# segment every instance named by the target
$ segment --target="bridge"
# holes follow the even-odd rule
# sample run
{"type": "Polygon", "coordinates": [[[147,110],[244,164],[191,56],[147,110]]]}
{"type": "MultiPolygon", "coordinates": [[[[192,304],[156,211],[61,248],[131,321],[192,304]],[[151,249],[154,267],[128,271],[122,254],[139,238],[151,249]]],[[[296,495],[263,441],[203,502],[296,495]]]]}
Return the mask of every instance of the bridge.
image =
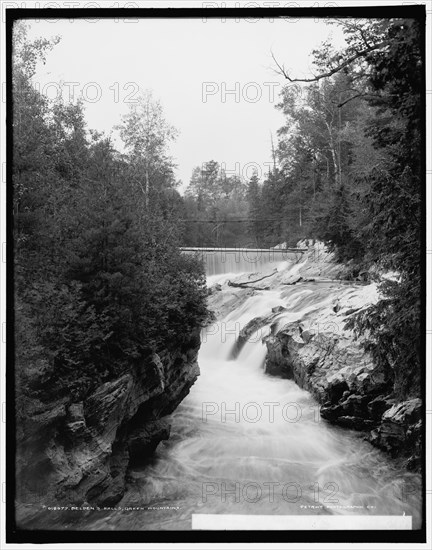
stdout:
{"type": "Polygon", "coordinates": [[[201,255],[205,265],[207,275],[210,276],[228,273],[256,272],[269,267],[276,267],[285,261],[291,261],[294,263],[300,260],[304,253],[308,252],[308,248],[247,248],[243,247],[231,248],[205,247],[180,247],[181,251],[188,254],[196,254],[201,255]]]}
{"type": "Polygon", "coordinates": [[[249,252],[258,253],[274,253],[278,254],[285,253],[296,253],[300,252],[303,253],[308,251],[308,248],[300,248],[296,247],[290,248],[255,248],[237,247],[233,248],[221,247],[180,247],[180,250],[187,252],[217,252],[221,253],[225,252],[230,253],[251,253],[249,252]]]}

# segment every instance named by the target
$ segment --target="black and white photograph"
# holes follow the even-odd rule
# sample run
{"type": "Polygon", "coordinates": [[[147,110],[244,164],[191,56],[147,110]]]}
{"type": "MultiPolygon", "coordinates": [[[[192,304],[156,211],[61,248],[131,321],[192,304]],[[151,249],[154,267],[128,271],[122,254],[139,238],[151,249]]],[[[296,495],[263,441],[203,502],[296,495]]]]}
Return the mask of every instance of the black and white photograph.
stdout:
{"type": "Polygon", "coordinates": [[[426,548],[430,511],[430,382],[426,300],[429,241],[427,111],[430,119],[430,25],[432,2],[397,2],[57,2],[12,2],[2,11],[5,133],[2,193],[5,319],[2,364],[6,468],[4,529],[5,548],[59,547],[95,543],[118,549],[124,543],[180,543],[256,543],[294,548],[299,543],[381,547],[426,548]]]}

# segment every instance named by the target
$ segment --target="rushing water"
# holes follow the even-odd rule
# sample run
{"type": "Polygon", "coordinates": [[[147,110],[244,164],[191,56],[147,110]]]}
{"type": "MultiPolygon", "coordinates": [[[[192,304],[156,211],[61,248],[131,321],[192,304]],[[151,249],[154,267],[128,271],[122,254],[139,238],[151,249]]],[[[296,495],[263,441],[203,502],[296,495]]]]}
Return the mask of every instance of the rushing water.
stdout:
{"type": "MultiPolygon", "coordinates": [[[[265,348],[259,338],[251,338],[235,361],[230,358],[235,336],[232,332],[236,322],[241,325],[281,303],[280,292],[268,291],[251,296],[242,306],[215,325],[204,330],[199,358],[201,375],[187,397],[172,416],[173,427],[169,441],[161,443],[151,464],[130,471],[129,489],[119,506],[143,506],[143,511],[114,511],[90,516],[85,528],[98,529],[153,530],[191,529],[192,514],[244,514],[313,515],[317,514],[360,515],[413,515],[413,528],[420,528],[420,476],[404,471],[397,463],[365,441],[363,434],[329,425],[319,417],[317,402],[292,381],[270,377],[264,373],[265,348]]],[[[299,287],[291,287],[290,302],[295,304],[296,315],[301,316],[303,307],[310,307],[310,294],[299,287]]]]}

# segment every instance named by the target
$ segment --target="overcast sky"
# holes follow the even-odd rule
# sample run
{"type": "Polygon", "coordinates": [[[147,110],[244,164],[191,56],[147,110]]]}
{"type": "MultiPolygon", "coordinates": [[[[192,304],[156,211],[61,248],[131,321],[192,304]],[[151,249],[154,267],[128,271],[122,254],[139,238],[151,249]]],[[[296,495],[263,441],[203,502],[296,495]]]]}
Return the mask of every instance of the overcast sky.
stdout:
{"type": "Polygon", "coordinates": [[[61,35],[61,41],[48,56],[46,64],[40,68],[36,77],[37,85],[50,97],[56,95],[60,81],[70,84],[63,89],[66,95],[73,89],[76,96],[83,94],[86,117],[89,127],[109,134],[128,108],[127,100],[134,99],[137,89],[151,89],[163,106],[166,119],[179,130],[179,136],[170,151],[178,166],[177,174],[184,187],[188,184],[193,167],[212,159],[224,165],[227,171],[249,177],[255,165],[260,175],[266,171],[271,158],[270,136],[283,124],[283,116],[274,108],[284,80],[272,70],[271,51],[295,76],[310,75],[311,51],[330,35],[340,44],[342,39],[338,28],[313,19],[290,19],[249,21],[210,19],[205,22],[201,19],[143,19],[130,22],[112,20],[86,21],[82,20],[30,21],[30,37],[61,35]]]}

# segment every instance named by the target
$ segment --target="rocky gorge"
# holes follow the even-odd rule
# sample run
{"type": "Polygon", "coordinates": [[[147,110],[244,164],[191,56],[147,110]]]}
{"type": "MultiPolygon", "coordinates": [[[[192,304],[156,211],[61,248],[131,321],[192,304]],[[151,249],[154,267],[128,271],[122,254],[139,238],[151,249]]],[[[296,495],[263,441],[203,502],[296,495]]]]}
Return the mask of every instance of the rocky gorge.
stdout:
{"type": "Polygon", "coordinates": [[[351,316],[377,301],[379,297],[377,283],[369,280],[369,272],[360,272],[353,278],[352,271],[335,262],[333,255],[327,252],[320,242],[309,247],[308,253],[293,266],[283,266],[263,274],[247,274],[215,285],[210,292],[209,305],[216,317],[225,315],[232,307],[238,307],[255,293],[280,290],[280,305],[272,307],[270,311],[253,319],[239,329],[238,337],[233,349],[233,356],[237,355],[249,338],[261,338],[267,349],[264,370],[269,375],[293,380],[297,385],[311,393],[319,403],[321,417],[333,424],[363,432],[370,443],[394,457],[403,457],[408,468],[415,470],[421,468],[422,402],[417,396],[402,401],[393,394],[392,376],[374,366],[371,356],[362,349],[364,338],[356,336],[346,325],[351,316]],[[294,298],[292,292],[294,285],[297,292],[294,298]]]}

